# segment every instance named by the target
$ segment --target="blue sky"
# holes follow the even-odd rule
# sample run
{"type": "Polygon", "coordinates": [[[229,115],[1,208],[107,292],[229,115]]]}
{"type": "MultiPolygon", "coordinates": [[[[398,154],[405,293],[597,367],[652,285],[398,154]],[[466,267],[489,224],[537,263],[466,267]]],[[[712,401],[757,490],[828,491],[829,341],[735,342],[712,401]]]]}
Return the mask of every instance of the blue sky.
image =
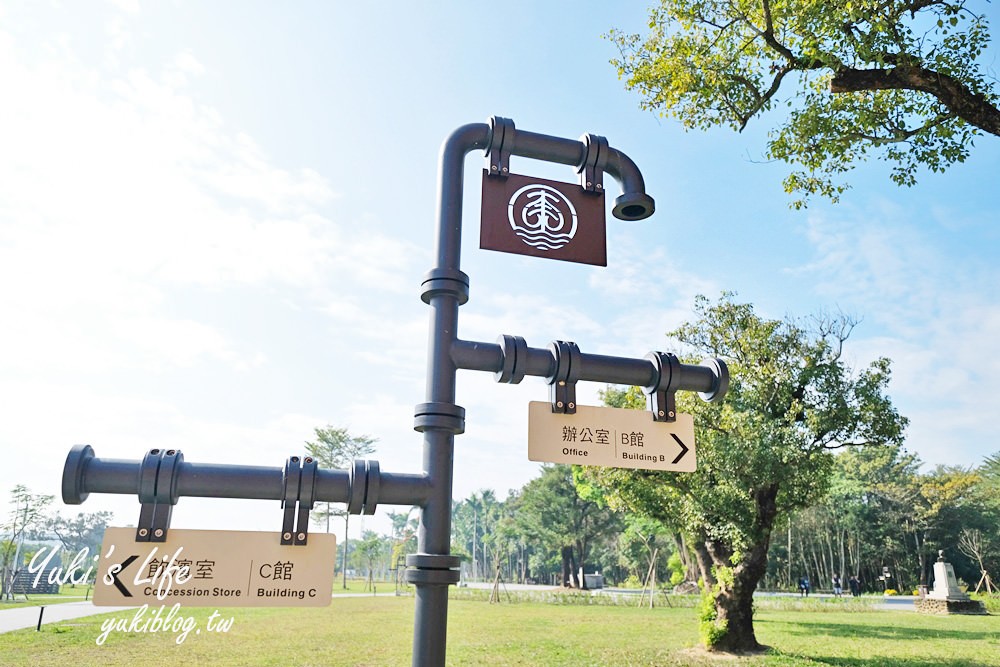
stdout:
{"type": "MultiPolygon", "coordinates": [[[[781,185],[783,166],[762,163],[766,127],[687,134],[674,122],[640,110],[609,64],[616,48],[600,36],[613,27],[641,31],[646,19],[642,3],[552,2],[540,3],[122,2],[0,2],[0,302],[5,324],[0,330],[0,492],[18,483],[58,496],[63,459],[72,443],[90,443],[100,457],[137,459],[150,447],[180,447],[188,461],[279,465],[323,424],[341,425],[379,439],[376,459],[394,473],[419,471],[422,439],[412,429],[413,408],[423,397],[428,308],[419,300],[419,283],[432,263],[438,148],[454,127],[502,114],[524,129],[575,138],[588,131],[603,135],[636,161],[657,204],[656,216],[638,224],[609,219],[608,268],[580,266],[478,250],[478,156],[468,159],[463,267],[471,279],[471,301],[460,311],[460,337],[493,342],[499,333],[522,335],[535,348],[555,339],[574,340],[587,352],[639,357],[668,345],[663,333],[690,316],[694,296],[731,290],[775,318],[839,309],[862,319],[846,352],[857,365],[883,355],[894,359],[893,399],[911,421],[907,446],[929,464],[973,465],[1000,448],[992,432],[998,404],[991,386],[1000,372],[1000,234],[997,217],[1000,138],[981,137],[970,159],[944,175],[922,174],[915,188],[893,187],[884,164],[863,165],[850,176],[854,186],[837,206],[816,200],[807,211],[791,211],[781,185]]],[[[456,498],[486,487],[504,494],[537,474],[527,456],[527,402],[548,396],[542,379],[501,387],[487,374],[464,373],[459,378],[458,402],[467,409],[467,432],[456,440],[456,498]]],[[[275,503],[182,499],[173,517],[175,527],[277,529],[280,511],[275,503]]],[[[96,495],[63,513],[115,509],[120,525],[138,519],[136,498],[96,495]]],[[[514,171],[573,181],[572,169],[514,160],[514,171]]],[[[596,403],[597,386],[579,386],[581,402],[596,403]]],[[[993,77],[1000,68],[995,48],[983,58],[993,77]]]]}

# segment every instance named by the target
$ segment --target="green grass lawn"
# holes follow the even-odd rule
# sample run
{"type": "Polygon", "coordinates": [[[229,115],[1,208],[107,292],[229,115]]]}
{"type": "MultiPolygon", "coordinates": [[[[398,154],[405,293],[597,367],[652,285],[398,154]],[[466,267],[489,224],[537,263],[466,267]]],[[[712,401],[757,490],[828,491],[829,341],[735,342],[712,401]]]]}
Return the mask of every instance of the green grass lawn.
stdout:
{"type": "MultiPolygon", "coordinates": [[[[348,588],[344,589],[344,581],[338,577],[334,579],[332,591],[334,596],[341,594],[372,594],[373,592],[365,579],[355,578],[348,578],[346,582],[348,588]]],[[[387,593],[393,593],[396,589],[395,583],[390,581],[373,581],[374,592],[378,594],[387,593]]],[[[412,587],[408,590],[412,593],[412,587]]]]}
{"type": "MultiPolygon", "coordinates": [[[[530,665],[534,666],[639,665],[810,665],[918,667],[1000,666],[1000,621],[999,617],[929,616],[909,612],[760,610],[756,623],[759,640],[775,649],[769,655],[736,659],[708,656],[697,650],[697,622],[695,609],[557,605],[531,602],[492,604],[477,600],[451,600],[447,659],[450,665],[530,665]]],[[[167,665],[174,667],[369,665],[410,665],[414,601],[411,597],[336,598],[330,607],[319,609],[220,609],[222,617],[235,619],[228,633],[208,632],[206,622],[213,609],[182,608],[181,615],[196,620],[201,634],[193,632],[178,646],[175,634],[111,633],[102,647],[95,642],[107,618],[131,619],[133,611],[92,617],[0,635],[0,662],[6,667],[167,665]]]]}
{"type": "Polygon", "coordinates": [[[83,601],[92,594],[89,586],[71,586],[67,584],[62,586],[59,594],[31,594],[27,595],[17,594],[13,601],[5,600],[0,600],[0,610],[18,607],[48,605],[69,602],[76,602],[83,601]]]}

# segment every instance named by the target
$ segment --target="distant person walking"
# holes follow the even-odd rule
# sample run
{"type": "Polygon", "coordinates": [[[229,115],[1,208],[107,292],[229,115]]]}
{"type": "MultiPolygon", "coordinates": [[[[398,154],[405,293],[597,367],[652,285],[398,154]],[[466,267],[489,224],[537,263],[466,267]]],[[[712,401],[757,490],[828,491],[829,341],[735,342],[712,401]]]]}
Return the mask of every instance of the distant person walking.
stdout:
{"type": "Polygon", "coordinates": [[[799,581],[799,588],[801,596],[809,596],[810,583],[807,576],[803,576],[799,581]]]}
{"type": "Polygon", "coordinates": [[[852,575],[849,580],[849,588],[852,596],[856,597],[860,596],[860,583],[856,576],[852,575]]]}
{"type": "Polygon", "coordinates": [[[843,593],[842,581],[839,574],[835,574],[832,579],[833,590],[835,597],[841,597],[843,593]]]}

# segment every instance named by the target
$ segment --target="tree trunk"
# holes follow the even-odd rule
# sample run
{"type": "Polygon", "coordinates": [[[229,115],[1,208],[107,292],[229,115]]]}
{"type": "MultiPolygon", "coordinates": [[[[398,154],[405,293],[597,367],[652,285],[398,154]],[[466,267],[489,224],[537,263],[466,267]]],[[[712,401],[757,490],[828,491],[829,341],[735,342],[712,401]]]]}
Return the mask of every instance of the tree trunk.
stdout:
{"type": "MultiPolygon", "coordinates": [[[[737,653],[758,652],[765,649],[756,639],[753,623],[753,595],[760,580],[766,572],[767,558],[767,544],[763,545],[758,544],[746,552],[740,562],[733,569],[732,587],[722,584],[716,589],[715,602],[718,624],[725,624],[726,632],[709,648],[713,650],[737,653]]],[[[716,546],[713,550],[713,558],[718,566],[726,566],[730,564],[731,552],[727,549],[720,549],[716,546]]]]}
{"type": "Polygon", "coordinates": [[[572,547],[568,546],[563,546],[561,549],[562,573],[562,586],[567,587],[573,586],[571,576],[572,571],[571,567],[572,555],[572,547]]]}
{"type": "Polygon", "coordinates": [[[350,515],[345,512],[344,516],[345,518],[345,535],[343,553],[342,559],[343,589],[347,589],[347,562],[349,538],[348,536],[349,520],[350,515]]]}
{"type": "Polygon", "coordinates": [[[845,530],[842,526],[838,528],[838,539],[839,561],[839,568],[837,573],[840,577],[843,585],[843,581],[846,575],[847,569],[845,543],[846,539],[845,530]]]}
{"type": "Polygon", "coordinates": [[[919,570],[919,584],[926,587],[928,585],[927,572],[926,535],[922,544],[917,531],[915,531],[914,535],[917,551],[919,570]]]}
{"type": "Polygon", "coordinates": [[[576,547],[579,554],[579,588],[582,590],[587,590],[587,586],[585,576],[585,542],[581,540],[577,540],[576,547]]]}
{"type": "Polygon", "coordinates": [[[706,587],[714,587],[717,583],[712,570],[713,561],[707,547],[705,537],[701,535],[694,543],[693,548],[701,577],[706,587]]]}
{"type": "Polygon", "coordinates": [[[792,564],[793,560],[792,541],[792,528],[791,515],[789,515],[788,522],[787,549],[787,587],[793,587],[792,564]]]}
{"type": "MultiPolygon", "coordinates": [[[[827,555],[828,560],[825,564],[827,568],[827,571],[824,576],[824,585],[831,584],[833,576],[836,570],[836,566],[834,554],[833,534],[833,527],[831,524],[826,534],[827,555]]],[[[820,589],[819,582],[815,582],[817,583],[816,589],[820,589]]]]}
{"type": "Polygon", "coordinates": [[[709,649],[737,653],[755,653],[766,649],[756,639],[753,623],[753,594],[767,570],[767,556],[774,519],[777,513],[776,500],[779,485],[773,484],[754,492],[757,512],[753,546],[744,551],[740,560],[736,565],[732,566],[733,549],[717,542],[707,541],[706,546],[717,567],[728,567],[732,569],[732,585],[720,580],[715,589],[715,606],[718,624],[727,628],[709,649]]]}
{"type": "Polygon", "coordinates": [[[685,581],[693,581],[695,578],[694,574],[698,563],[692,559],[692,552],[685,540],[683,534],[679,533],[673,533],[672,538],[680,558],[682,566],[684,569],[685,581]]]}

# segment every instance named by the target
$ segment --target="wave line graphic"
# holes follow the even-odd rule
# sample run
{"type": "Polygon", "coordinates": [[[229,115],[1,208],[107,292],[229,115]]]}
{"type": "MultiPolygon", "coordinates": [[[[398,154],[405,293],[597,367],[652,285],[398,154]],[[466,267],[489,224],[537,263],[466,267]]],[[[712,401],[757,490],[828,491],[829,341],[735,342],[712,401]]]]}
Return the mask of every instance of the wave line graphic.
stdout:
{"type": "Polygon", "coordinates": [[[533,247],[548,250],[558,249],[568,244],[572,240],[565,235],[560,238],[553,239],[542,235],[532,235],[516,232],[517,236],[521,238],[525,243],[533,247]]]}

